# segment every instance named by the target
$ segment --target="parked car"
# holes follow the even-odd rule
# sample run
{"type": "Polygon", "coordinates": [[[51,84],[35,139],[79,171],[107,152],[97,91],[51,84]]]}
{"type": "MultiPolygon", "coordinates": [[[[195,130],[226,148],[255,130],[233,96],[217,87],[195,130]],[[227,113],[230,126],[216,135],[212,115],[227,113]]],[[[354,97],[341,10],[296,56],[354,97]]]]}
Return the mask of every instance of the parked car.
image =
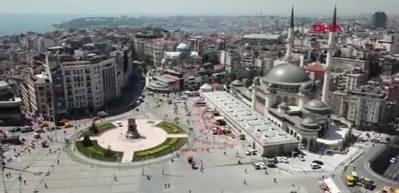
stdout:
{"type": "Polygon", "coordinates": [[[277,167],[276,163],[272,162],[268,162],[267,165],[267,167],[272,168],[276,168],[277,167]]]}
{"type": "Polygon", "coordinates": [[[12,133],[19,132],[21,131],[21,128],[20,127],[16,127],[11,129],[8,131],[12,133]]]}
{"type": "Polygon", "coordinates": [[[256,170],[267,169],[266,164],[263,162],[257,162],[253,163],[253,164],[256,170]]]}
{"type": "Polygon", "coordinates": [[[21,133],[25,133],[32,132],[35,130],[31,127],[26,127],[21,129],[21,133]]]}
{"type": "Polygon", "coordinates": [[[288,158],[284,156],[278,156],[277,159],[278,162],[281,163],[289,163],[288,158]]]}
{"type": "Polygon", "coordinates": [[[321,167],[322,166],[316,163],[313,163],[313,161],[310,165],[312,169],[320,169],[321,167]]]}
{"type": "Polygon", "coordinates": [[[97,114],[98,117],[103,118],[107,117],[108,115],[108,113],[104,111],[99,111],[97,114]]]}
{"type": "Polygon", "coordinates": [[[315,160],[311,162],[319,165],[323,165],[325,164],[321,161],[319,160],[315,160]]]}
{"type": "Polygon", "coordinates": [[[10,136],[4,139],[2,139],[0,140],[0,144],[8,144],[19,145],[23,143],[24,141],[23,139],[16,135],[14,136],[10,136]]]}

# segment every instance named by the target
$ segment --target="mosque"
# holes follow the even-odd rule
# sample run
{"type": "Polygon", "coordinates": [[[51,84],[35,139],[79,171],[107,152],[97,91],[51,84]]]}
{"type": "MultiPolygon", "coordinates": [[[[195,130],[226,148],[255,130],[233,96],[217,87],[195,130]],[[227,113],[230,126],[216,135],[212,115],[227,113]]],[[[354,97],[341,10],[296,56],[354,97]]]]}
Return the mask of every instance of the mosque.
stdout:
{"type": "MultiPolygon", "coordinates": [[[[335,45],[335,32],[330,32],[329,37],[329,42],[321,100],[318,99],[319,97],[316,91],[316,85],[314,81],[310,79],[308,75],[303,68],[290,62],[294,58],[293,53],[294,10],[292,8],[289,31],[286,56],[263,77],[259,77],[255,78],[254,83],[249,89],[246,97],[248,102],[252,109],[263,115],[268,120],[292,136],[301,143],[301,148],[313,151],[325,150],[342,151],[344,142],[348,135],[351,125],[349,124],[336,124],[337,120],[333,120],[334,114],[332,110],[326,103],[329,91],[330,71],[335,45]],[[348,129],[341,129],[339,125],[343,127],[348,129]],[[332,141],[331,136],[334,136],[332,141]]],[[[334,8],[333,24],[336,24],[336,8],[334,8]]]]}

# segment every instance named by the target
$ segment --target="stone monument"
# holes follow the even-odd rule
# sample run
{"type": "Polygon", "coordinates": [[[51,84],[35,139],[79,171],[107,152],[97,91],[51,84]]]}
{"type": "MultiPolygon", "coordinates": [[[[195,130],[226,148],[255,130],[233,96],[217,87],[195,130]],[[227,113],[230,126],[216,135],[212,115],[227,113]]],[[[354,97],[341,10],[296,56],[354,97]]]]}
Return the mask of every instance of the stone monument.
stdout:
{"type": "Polygon", "coordinates": [[[132,119],[128,119],[128,127],[126,135],[126,138],[134,139],[138,139],[143,137],[138,133],[136,121],[134,118],[130,118],[132,119]]]}

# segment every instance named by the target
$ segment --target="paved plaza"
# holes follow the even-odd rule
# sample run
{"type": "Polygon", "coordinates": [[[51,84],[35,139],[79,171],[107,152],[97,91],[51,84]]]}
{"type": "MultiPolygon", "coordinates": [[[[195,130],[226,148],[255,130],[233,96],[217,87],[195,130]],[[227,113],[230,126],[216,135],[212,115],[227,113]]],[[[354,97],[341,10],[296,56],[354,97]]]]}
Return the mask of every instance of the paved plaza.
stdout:
{"type": "Polygon", "coordinates": [[[97,139],[99,145],[105,149],[109,148],[114,151],[123,152],[122,162],[124,163],[131,162],[133,159],[134,152],[151,148],[156,146],[162,143],[168,138],[168,134],[162,129],[156,126],[156,125],[162,121],[156,120],[140,119],[136,119],[137,128],[138,132],[142,137],[137,139],[126,138],[128,127],[128,120],[114,121],[113,124],[117,126],[117,128],[107,131],[99,136],[97,139]]]}
{"type": "MultiPolygon", "coordinates": [[[[160,96],[147,96],[144,102],[134,110],[115,116],[107,118],[106,121],[116,122],[126,120],[130,118],[136,118],[139,123],[139,132],[144,136],[157,132],[160,141],[167,136],[159,131],[149,129],[145,131],[140,129],[140,125],[145,125],[146,120],[158,120],[177,121],[179,125],[188,131],[189,143],[176,153],[177,157],[162,159],[154,163],[141,165],[116,167],[112,164],[108,167],[95,164],[90,164],[70,155],[64,151],[65,145],[63,139],[71,136],[76,132],[91,125],[91,120],[84,120],[72,122],[79,128],[75,129],[57,130],[44,134],[55,139],[50,146],[51,150],[37,146],[29,152],[25,151],[20,147],[16,147],[21,156],[12,161],[8,166],[25,170],[21,172],[5,170],[13,175],[5,180],[8,193],[27,192],[32,192],[36,190],[41,193],[85,193],[90,192],[103,193],[159,193],[163,192],[182,193],[205,193],[265,193],[278,193],[289,192],[293,190],[303,193],[314,193],[319,192],[319,182],[322,176],[327,176],[330,172],[322,170],[315,172],[293,170],[280,164],[278,168],[269,168],[266,173],[265,170],[256,170],[253,166],[253,161],[260,161],[264,158],[257,156],[246,156],[247,142],[221,135],[213,135],[211,130],[212,120],[205,112],[205,108],[193,107],[191,100],[184,101],[172,96],[173,104],[167,102],[168,98],[160,96]],[[187,156],[193,156],[201,169],[194,170],[187,162],[187,156]],[[17,180],[20,174],[26,182],[17,180]],[[43,172],[37,176],[30,172],[43,172]],[[192,114],[187,117],[187,110],[192,114]]],[[[118,140],[125,128],[121,127],[105,133],[116,142],[124,144],[123,140],[118,140]]],[[[136,144],[130,147],[137,150],[140,145],[136,144]]],[[[12,150],[6,153],[10,156],[15,154],[12,150]]],[[[290,162],[298,162],[290,158],[290,162]]],[[[154,143],[147,146],[156,145],[154,143]]],[[[121,144],[120,147],[127,145],[121,144]]]]}

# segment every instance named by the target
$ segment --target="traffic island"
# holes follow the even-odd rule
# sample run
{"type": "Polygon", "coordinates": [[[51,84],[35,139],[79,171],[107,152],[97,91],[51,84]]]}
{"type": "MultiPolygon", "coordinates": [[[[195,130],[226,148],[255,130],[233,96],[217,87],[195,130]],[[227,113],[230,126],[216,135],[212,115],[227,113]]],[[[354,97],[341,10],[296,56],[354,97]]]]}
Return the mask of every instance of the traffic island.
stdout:
{"type": "Polygon", "coordinates": [[[84,132],[83,131],[78,140],[75,144],[76,148],[82,157],[87,160],[99,161],[114,162],[126,165],[137,163],[140,161],[148,160],[165,156],[174,152],[183,146],[187,142],[188,134],[180,127],[174,123],[158,120],[136,119],[132,118],[109,123],[95,124],[95,123],[84,132]]]}

